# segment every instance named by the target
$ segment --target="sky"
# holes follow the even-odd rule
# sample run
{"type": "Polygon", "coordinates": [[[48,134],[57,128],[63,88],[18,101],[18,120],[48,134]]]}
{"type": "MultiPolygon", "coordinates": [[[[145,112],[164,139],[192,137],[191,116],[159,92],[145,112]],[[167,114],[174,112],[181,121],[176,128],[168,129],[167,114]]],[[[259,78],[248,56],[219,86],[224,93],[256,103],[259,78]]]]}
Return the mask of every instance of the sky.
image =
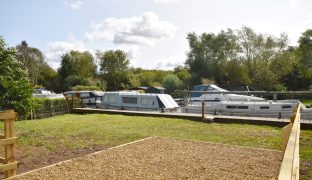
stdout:
{"type": "Polygon", "coordinates": [[[288,34],[289,45],[297,45],[298,39],[305,30],[312,27],[312,0],[306,0],[187,0],[26,0],[0,0],[0,36],[3,36],[8,46],[16,46],[24,39],[29,46],[38,48],[43,52],[49,65],[56,69],[60,66],[61,56],[71,50],[90,51],[93,55],[98,49],[103,51],[121,49],[127,53],[130,60],[131,66],[149,69],[160,69],[169,70],[178,65],[183,65],[186,59],[186,54],[189,48],[186,37],[188,33],[193,32],[199,34],[204,32],[209,33],[217,33],[228,28],[239,29],[243,26],[247,26],[258,32],[278,36],[282,33],[288,34]]]}

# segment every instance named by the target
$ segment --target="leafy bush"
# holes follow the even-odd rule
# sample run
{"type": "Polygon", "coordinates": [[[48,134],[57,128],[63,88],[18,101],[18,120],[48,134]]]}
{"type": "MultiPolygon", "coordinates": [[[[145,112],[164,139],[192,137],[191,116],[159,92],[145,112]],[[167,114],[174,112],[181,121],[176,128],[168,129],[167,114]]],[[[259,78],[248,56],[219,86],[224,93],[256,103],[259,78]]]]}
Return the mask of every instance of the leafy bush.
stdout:
{"type": "Polygon", "coordinates": [[[183,83],[177,76],[173,74],[170,74],[168,75],[164,78],[163,83],[162,82],[164,88],[166,88],[166,89],[169,94],[174,92],[174,91],[183,87],[183,83]]]}
{"type": "Polygon", "coordinates": [[[36,117],[45,117],[47,116],[43,114],[46,114],[52,115],[55,113],[64,113],[68,111],[68,108],[67,103],[65,99],[56,99],[40,98],[36,98],[34,97],[33,96],[31,105],[32,104],[31,108],[32,112],[32,116],[36,117]]]}
{"type": "Polygon", "coordinates": [[[16,53],[15,49],[6,47],[6,45],[3,38],[0,35],[0,108],[5,109],[15,109],[20,115],[27,114],[30,110],[31,106],[32,88],[30,83],[26,72],[23,68],[22,64],[16,58],[16,53]]]}
{"type": "Polygon", "coordinates": [[[95,86],[89,86],[77,85],[79,86],[72,87],[71,90],[76,91],[80,91],[91,90],[89,91],[95,90],[100,91],[101,89],[99,87],[95,86]]]}

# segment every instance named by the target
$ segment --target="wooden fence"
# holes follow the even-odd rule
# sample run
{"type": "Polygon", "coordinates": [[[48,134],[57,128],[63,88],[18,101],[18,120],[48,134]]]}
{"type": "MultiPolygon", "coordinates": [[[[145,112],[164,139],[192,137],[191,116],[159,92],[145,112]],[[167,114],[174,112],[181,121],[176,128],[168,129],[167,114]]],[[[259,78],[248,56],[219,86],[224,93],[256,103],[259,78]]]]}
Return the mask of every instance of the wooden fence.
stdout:
{"type": "Polygon", "coordinates": [[[294,111],[290,118],[290,124],[289,124],[283,128],[283,158],[278,179],[281,180],[298,180],[299,178],[299,167],[300,163],[299,156],[299,149],[300,127],[300,105],[299,103],[297,107],[294,111]]]}
{"type": "Polygon", "coordinates": [[[8,111],[4,111],[0,112],[0,120],[4,120],[4,134],[0,136],[0,145],[4,146],[5,157],[0,157],[0,163],[1,163],[0,167],[0,171],[5,173],[5,177],[7,178],[16,175],[17,163],[17,162],[15,158],[15,145],[17,141],[17,137],[15,137],[15,131],[14,124],[16,117],[16,113],[12,110],[6,110],[8,111]]]}

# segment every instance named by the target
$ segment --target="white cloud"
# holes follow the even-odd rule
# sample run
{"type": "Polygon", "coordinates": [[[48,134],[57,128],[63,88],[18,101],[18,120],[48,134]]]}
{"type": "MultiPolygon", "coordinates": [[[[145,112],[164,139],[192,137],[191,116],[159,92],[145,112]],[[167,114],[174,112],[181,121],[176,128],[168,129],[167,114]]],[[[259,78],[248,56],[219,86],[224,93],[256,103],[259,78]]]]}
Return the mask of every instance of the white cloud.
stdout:
{"type": "Polygon", "coordinates": [[[128,46],[121,49],[124,49],[127,54],[128,58],[132,59],[133,60],[134,60],[139,57],[143,55],[142,54],[138,46],[128,46]]]}
{"type": "Polygon", "coordinates": [[[185,54],[181,53],[177,54],[171,57],[165,58],[159,61],[158,62],[154,67],[156,68],[154,69],[169,70],[173,70],[176,66],[181,65],[183,65],[186,57],[185,58],[185,54]]]}
{"type": "Polygon", "coordinates": [[[136,16],[128,18],[122,18],[118,19],[113,17],[104,19],[102,22],[96,24],[96,23],[91,24],[91,31],[85,33],[88,40],[93,41],[97,40],[113,42],[115,44],[143,44],[152,45],[158,40],[165,38],[169,38],[173,37],[177,29],[177,28],[174,24],[164,21],[159,20],[158,16],[152,12],[145,12],[140,16],[136,16]]]}
{"type": "Polygon", "coordinates": [[[299,8],[300,4],[301,4],[299,0],[291,0],[290,3],[290,7],[295,10],[299,8]]]}
{"type": "Polygon", "coordinates": [[[49,65],[50,65],[55,69],[59,68],[61,60],[61,56],[72,50],[84,51],[88,50],[84,47],[84,43],[82,41],[78,41],[74,39],[72,39],[68,41],[59,41],[51,42],[47,44],[47,49],[45,52],[45,56],[49,65]]]}
{"type": "Polygon", "coordinates": [[[171,3],[176,2],[179,0],[153,0],[153,2],[158,3],[168,4],[171,3]]]}
{"type": "Polygon", "coordinates": [[[79,0],[66,0],[62,2],[64,3],[63,4],[69,7],[73,10],[80,10],[82,8],[83,2],[79,0]]]}
{"type": "Polygon", "coordinates": [[[311,29],[312,27],[312,14],[309,14],[306,18],[306,29],[311,29]]]}

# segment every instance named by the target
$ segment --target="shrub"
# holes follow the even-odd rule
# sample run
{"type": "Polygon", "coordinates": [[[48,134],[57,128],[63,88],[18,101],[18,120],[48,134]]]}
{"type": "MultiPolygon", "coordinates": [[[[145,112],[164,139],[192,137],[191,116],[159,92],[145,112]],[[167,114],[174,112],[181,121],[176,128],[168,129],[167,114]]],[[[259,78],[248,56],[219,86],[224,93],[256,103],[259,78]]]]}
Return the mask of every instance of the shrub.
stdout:
{"type": "Polygon", "coordinates": [[[67,103],[65,99],[56,99],[40,98],[36,98],[34,97],[33,96],[31,105],[32,104],[31,108],[32,112],[31,116],[36,118],[40,117],[38,118],[49,116],[51,116],[56,113],[64,113],[68,111],[68,108],[67,103]]]}
{"type": "Polygon", "coordinates": [[[6,45],[2,37],[0,35],[0,108],[5,109],[14,109],[21,115],[27,114],[30,110],[31,106],[32,88],[28,78],[26,72],[23,68],[22,64],[18,61],[16,57],[16,53],[15,49],[6,47],[6,45]]]}
{"type": "Polygon", "coordinates": [[[72,86],[71,90],[76,91],[83,91],[88,90],[93,91],[91,90],[96,90],[100,91],[101,89],[99,87],[95,86],[86,86],[81,85],[73,87],[72,86]]]}

